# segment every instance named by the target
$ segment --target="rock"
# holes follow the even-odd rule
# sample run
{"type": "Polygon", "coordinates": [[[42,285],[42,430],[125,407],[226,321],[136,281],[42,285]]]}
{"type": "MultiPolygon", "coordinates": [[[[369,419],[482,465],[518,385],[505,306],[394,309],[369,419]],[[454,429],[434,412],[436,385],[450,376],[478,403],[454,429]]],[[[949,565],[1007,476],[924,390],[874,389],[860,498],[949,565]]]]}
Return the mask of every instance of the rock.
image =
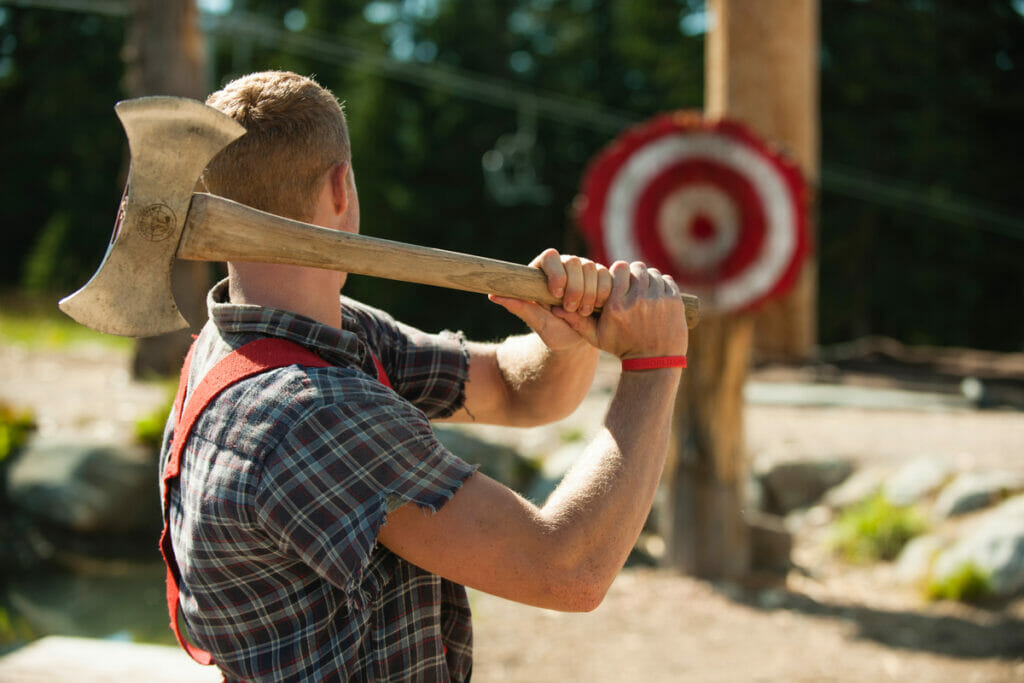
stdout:
{"type": "Polygon", "coordinates": [[[782,515],[817,502],[826,491],[842,482],[852,473],[853,467],[847,460],[811,460],[782,463],[774,466],[760,476],[764,486],[766,511],[782,515]]]}
{"type": "Polygon", "coordinates": [[[7,491],[10,502],[35,518],[58,527],[80,533],[120,533],[159,528],[161,524],[157,466],[151,453],[147,449],[90,444],[76,444],[33,440],[12,465],[8,474],[7,491]]]}
{"type": "Polygon", "coordinates": [[[966,531],[958,541],[938,555],[934,563],[932,573],[933,580],[944,581],[966,565],[972,564],[990,577],[992,593],[998,597],[1008,597],[1024,591],[1024,495],[1018,495],[983,515],[974,527],[966,531]]]}
{"type": "Polygon", "coordinates": [[[435,426],[434,430],[440,442],[454,454],[470,463],[480,465],[481,472],[492,478],[521,493],[527,491],[537,473],[537,468],[533,463],[522,457],[517,450],[506,445],[479,438],[457,428],[435,426]]]}
{"type": "Polygon", "coordinates": [[[883,469],[875,467],[865,467],[855,472],[840,484],[827,491],[823,498],[823,503],[834,509],[843,509],[861,502],[872,496],[883,487],[886,474],[883,469]]]}
{"type": "Polygon", "coordinates": [[[575,441],[563,445],[548,457],[544,459],[541,471],[527,491],[526,498],[538,505],[542,505],[554,490],[565,475],[576,461],[584,452],[588,444],[582,441],[575,441]]]}
{"type": "Polygon", "coordinates": [[[750,531],[751,557],[751,568],[756,571],[784,574],[792,567],[791,557],[793,542],[793,538],[786,528],[782,518],[774,515],[759,513],[746,513],[744,517],[750,531]]]}
{"type": "Polygon", "coordinates": [[[986,471],[988,472],[966,472],[959,475],[941,491],[934,505],[933,514],[938,518],[942,519],[971,512],[991,505],[1011,494],[1024,491],[1024,475],[1013,472],[986,471]]]}
{"type": "Polygon", "coordinates": [[[893,505],[904,506],[915,504],[938,489],[949,479],[953,472],[952,466],[945,459],[930,457],[923,457],[914,460],[901,467],[894,475],[885,482],[883,490],[886,497],[893,505]]]}
{"type": "Polygon", "coordinates": [[[949,545],[949,539],[937,534],[927,534],[915,538],[909,541],[900,553],[895,563],[894,572],[898,581],[907,585],[914,585],[923,584],[929,577],[934,560],[941,551],[949,545]]]}

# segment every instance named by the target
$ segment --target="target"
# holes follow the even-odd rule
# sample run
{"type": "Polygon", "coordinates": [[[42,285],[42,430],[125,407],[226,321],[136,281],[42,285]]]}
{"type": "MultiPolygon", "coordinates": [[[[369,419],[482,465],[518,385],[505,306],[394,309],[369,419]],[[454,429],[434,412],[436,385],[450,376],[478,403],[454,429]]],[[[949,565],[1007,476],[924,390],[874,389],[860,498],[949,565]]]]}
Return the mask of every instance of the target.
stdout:
{"type": "Polygon", "coordinates": [[[692,113],[680,112],[658,117],[627,131],[594,159],[583,178],[579,218],[593,257],[600,261],[642,261],[674,277],[683,289],[697,294],[713,309],[721,313],[748,310],[791,289],[808,250],[804,183],[799,170],[738,123],[724,120],[709,122],[692,113]]]}

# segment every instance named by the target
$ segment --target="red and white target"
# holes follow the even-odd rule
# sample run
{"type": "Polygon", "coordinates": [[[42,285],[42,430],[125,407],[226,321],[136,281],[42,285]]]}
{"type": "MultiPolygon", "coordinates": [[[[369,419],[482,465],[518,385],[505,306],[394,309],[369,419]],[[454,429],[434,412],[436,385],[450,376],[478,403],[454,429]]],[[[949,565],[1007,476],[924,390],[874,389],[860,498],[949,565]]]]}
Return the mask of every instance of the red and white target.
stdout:
{"type": "Polygon", "coordinates": [[[580,220],[594,258],[606,263],[616,260],[643,261],[673,276],[683,289],[700,295],[708,307],[721,312],[748,310],[787,291],[794,284],[808,250],[804,183],[800,171],[735,121],[706,122],[690,112],[663,115],[627,131],[593,160],[583,180],[580,220]]]}

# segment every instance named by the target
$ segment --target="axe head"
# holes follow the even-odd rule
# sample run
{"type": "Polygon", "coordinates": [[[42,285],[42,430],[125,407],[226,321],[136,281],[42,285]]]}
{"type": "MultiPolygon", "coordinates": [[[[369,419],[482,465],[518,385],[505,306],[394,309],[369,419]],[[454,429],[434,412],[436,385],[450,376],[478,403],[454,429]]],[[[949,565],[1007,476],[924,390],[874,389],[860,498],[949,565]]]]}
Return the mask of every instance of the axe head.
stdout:
{"type": "Polygon", "coordinates": [[[173,331],[188,326],[174,300],[171,285],[171,271],[195,185],[207,164],[221,150],[245,132],[243,127],[227,115],[198,101],[185,98],[160,96],[121,101],[114,108],[125,130],[129,144],[131,161],[127,185],[107,252],[96,273],[80,290],[60,301],[60,309],[82,324],[102,332],[124,336],[149,336],[173,331]]]}

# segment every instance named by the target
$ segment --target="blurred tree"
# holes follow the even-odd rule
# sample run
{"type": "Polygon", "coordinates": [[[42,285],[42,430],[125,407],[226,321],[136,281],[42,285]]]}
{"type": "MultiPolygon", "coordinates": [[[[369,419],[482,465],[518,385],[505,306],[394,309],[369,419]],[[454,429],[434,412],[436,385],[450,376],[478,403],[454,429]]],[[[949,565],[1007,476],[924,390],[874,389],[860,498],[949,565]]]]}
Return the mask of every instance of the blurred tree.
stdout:
{"type": "MultiPolygon", "coordinates": [[[[196,0],[132,0],[128,34],[124,50],[126,84],[130,96],[165,95],[204,99],[207,91],[203,40],[199,30],[196,0]]],[[[170,375],[177,373],[191,343],[191,335],[198,333],[206,319],[205,295],[211,283],[211,269],[208,263],[178,260],[173,264],[172,283],[175,301],[191,328],[138,341],[133,361],[133,372],[138,376],[149,374],[170,375]]]]}
{"type": "Polygon", "coordinates": [[[23,285],[37,291],[68,292],[88,279],[104,253],[121,190],[120,175],[124,145],[122,132],[113,112],[113,104],[122,97],[120,47],[123,41],[123,22],[119,17],[0,6],[0,127],[5,133],[0,181],[0,221],[3,225],[4,247],[0,252],[0,285],[23,285]]]}
{"type": "Polygon", "coordinates": [[[985,217],[985,206],[996,206],[1009,215],[1024,216],[1024,203],[1013,161],[1024,149],[1024,4],[1016,0],[980,0],[969,4],[952,0],[823,0],[822,104],[824,165],[840,172],[855,168],[863,181],[855,194],[823,177],[820,230],[820,337],[827,344],[869,334],[886,334],[910,343],[961,345],[1007,350],[1024,349],[1024,268],[1024,229],[1001,229],[985,217]],[[956,218],[942,202],[972,196],[972,218],[956,218]],[[922,213],[921,206],[935,205],[929,216],[922,213]]]}

